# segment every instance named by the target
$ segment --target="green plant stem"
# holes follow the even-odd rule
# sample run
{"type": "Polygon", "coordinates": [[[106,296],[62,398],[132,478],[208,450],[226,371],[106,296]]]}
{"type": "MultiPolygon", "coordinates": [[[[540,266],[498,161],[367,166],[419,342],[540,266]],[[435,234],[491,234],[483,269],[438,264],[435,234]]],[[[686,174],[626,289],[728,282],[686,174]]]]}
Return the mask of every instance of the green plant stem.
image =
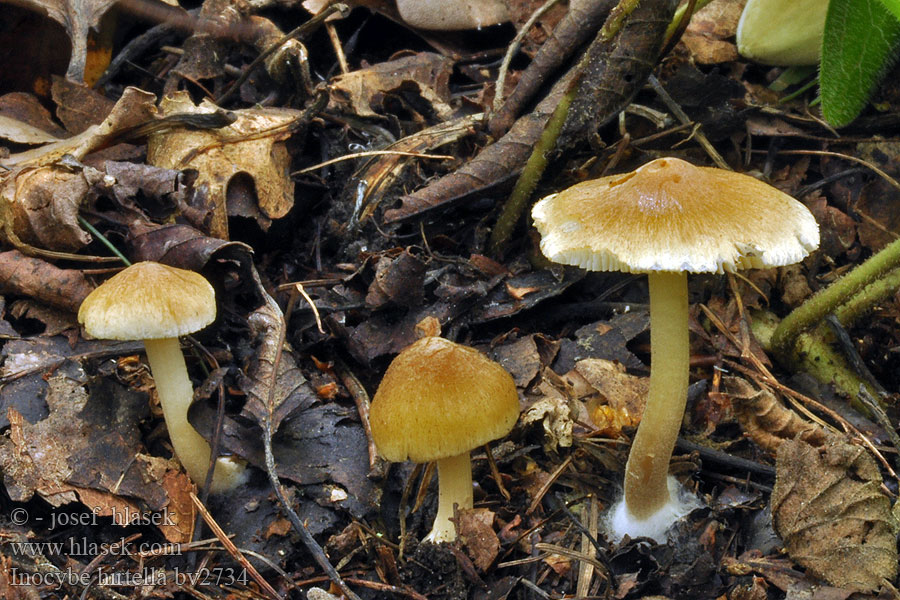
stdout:
{"type": "Polygon", "coordinates": [[[807,300],[787,316],[776,328],[772,335],[771,349],[777,356],[789,363],[794,350],[794,342],[800,333],[816,325],[827,315],[836,311],[840,305],[850,300],[855,294],[881,277],[888,272],[900,266],[900,239],[893,242],[839,279],[807,300]]]}
{"type": "MultiPolygon", "coordinates": [[[[810,331],[801,332],[796,338],[793,345],[794,352],[783,363],[792,369],[807,373],[822,383],[834,385],[837,390],[847,395],[851,400],[852,406],[864,414],[869,414],[868,408],[857,399],[861,386],[877,399],[877,392],[870,383],[859,376],[848,364],[844,356],[835,350],[831,343],[833,338],[825,323],[810,331]]],[[[752,314],[751,330],[764,349],[770,349],[773,335],[779,326],[778,317],[769,311],[757,311],[752,314]]]]}
{"type": "Polygon", "coordinates": [[[843,327],[850,327],[863,316],[870,311],[877,305],[900,288],[900,267],[898,267],[866,286],[849,300],[838,307],[833,313],[843,327]]]}
{"type": "Polygon", "coordinates": [[[117,257],[127,266],[131,266],[131,262],[98,230],[79,214],[78,219],[80,225],[86,229],[96,238],[102,243],[117,257]]]}
{"type": "MultiPolygon", "coordinates": [[[[506,201],[491,234],[488,245],[488,253],[493,256],[501,255],[547,166],[549,153],[555,148],[558,139],[569,113],[569,108],[578,90],[578,84],[590,57],[590,51],[587,51],[577,67],[580,72],[553,112],[539,140],[522,171],[510,196],[506,201]]],[[[619,4],[613,9],[597,36],[595,42],[605,43],[615,37],[621,30],[626,18],[636,9],[641,0],[620,0],[619,4]]]]}
{"type": "Polygon", "coordinates": [[[567,117],[569,108],[577,90],[577,86],[573,85],[562,98],[550,118],[535,148],[523,169],[510,196],[505,203],[490,236],[488,250],[490,255],[498,256],[502,253],[532,194],[544,172],[548,163],[547,156],[553,149],[567,117]]]}

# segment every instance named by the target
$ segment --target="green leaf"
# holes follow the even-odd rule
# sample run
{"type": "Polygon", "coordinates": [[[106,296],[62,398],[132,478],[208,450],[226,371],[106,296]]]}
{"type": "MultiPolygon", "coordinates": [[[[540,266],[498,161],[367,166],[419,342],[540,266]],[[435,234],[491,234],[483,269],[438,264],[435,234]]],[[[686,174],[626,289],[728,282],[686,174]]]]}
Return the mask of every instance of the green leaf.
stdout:
{"type": "Polygon", "coordinates": [[[881,4],[889,11],[900,21],[900,0],[880,0],[881,4]]]}
{"type": "Polygon", "coordinates": [[[862,111],[880,80],[895,59],[900,38],[900,22],[881,2],[900,4],[900,0],[830,0],[825,26],[821,61],[820,82],[823,115],[830,124],[837,127],[847,125],[862,111]]]}

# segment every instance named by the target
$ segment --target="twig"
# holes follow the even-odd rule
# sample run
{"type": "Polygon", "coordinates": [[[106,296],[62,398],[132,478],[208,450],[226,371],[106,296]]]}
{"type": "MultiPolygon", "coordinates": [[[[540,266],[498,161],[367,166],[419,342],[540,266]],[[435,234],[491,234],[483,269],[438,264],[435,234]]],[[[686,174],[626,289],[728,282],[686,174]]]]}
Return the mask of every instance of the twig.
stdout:
{"type": "MultiPolygon", "coordinates": [[[[274,400],[275,382],[270,380],[268,387],[268,394],[265,404],[267,413],[264,419],[263,436],[266,470],[276,496],[293,527],[299,534],[303,543],[314,559],[330,578],[350,600],[360,600],[359,596],[354,593],[342,579],[308,529],[288,502],[278,477],[272,446],[274,409],[274,400]]],[[[278,333],[277,350],[271,371],[271,377],[276,378],[285,340],[285,323],[283,318],[278,333]]],[[[280,313],[280,309],[275,301],[270,296],[266,295],[265,300],[275,314],[280,313]]]]}
{"type": "Polygon", "coordinates": [[[196,508],[203,518],[207,525],[222,544],[225,549],[248,573],[253,579],[262,589],[265,593],[275,600],[282,600],[282,596],[272,587],[243,555],[243,554],[234,544],[229,537],[221,528],[209,512],[205,506],[195,494],[191,492],[190,497],[196,508]]]}
{"type": "Polygon", "coordinates": [[[244,69],[243,73],[225,92],[215,99],[215,104],[220,105],[232,95],[249,77],[256,68],[267,58],[280,48],[287,41],[305,36],[313,31],[328,17],[337,12],[343,17],[350,13],[347,4],[335,3],[326,7],[323,11],[300,26],[292,30],[273,43],[268,49],[261,53],[244,69]]]}
{"type": "MultiPolygon", "coordinates": [[[[688,116],[662,86],[656,77],[651,74],[648,79],[648,82],[654,91],[665,104],[675,117],[683,124],[693,123],[688,116]]],[[[717,166],[726,170],[732,170],[728,164],[698,127],[692,134],[717,166]]]]}
{"type": "Polygon", "coordinates": [[[507,73],[509,66],[513,58],[518,51],[524,38],[539,18],[549,10],[553,6],[560,0],[548,0],[534,12],[520,29],[515,37],[510,44],[499,68],[492,109],[495,114],[501,109],[504,99],[504,91],[507,73]]]}
{"type": "Polygon", "coordinates": [[[336,373],[345,387],[354,399],[363,429],[366,436],[369,459],[369,470],[374,469],[377,461],[377,450],[374,443],[369,420],[370,397],[362,384],[343,362],[339,360],[335,360],[334,369],[336,373]]]}

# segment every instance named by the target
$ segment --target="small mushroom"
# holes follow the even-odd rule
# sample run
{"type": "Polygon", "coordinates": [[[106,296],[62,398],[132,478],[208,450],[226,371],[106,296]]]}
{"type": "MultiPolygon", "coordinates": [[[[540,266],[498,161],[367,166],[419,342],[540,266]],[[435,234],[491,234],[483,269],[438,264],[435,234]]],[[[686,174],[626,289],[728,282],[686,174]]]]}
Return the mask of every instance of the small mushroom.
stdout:
{"type": "MultiPolygon", "coordinates": [[[[190,424],[187,417],[193,394],[193,389],[177,337],[200,330],[215,320],[216,310],[214,290],[207,280],[197,273],[152,262],[140,262],[129,266],[93,290],[81,304],[77,318],[89,335],[101,339],[128,340],[143,340],[147,356],[174,451],[193,481],[203,485],[208,470],[211,450],[209,444],[190,424]]],[[[245,479],[245,463],[230,457],[219,457],[216,462],[210,492],[226,491],[245,479]]]]}
{"type": "Polygon", "coordinates": [[[783,66],[815,65],[819,62],[823,37],[828,0],[749,0],[743,10],[737,27],[736,40],[739,53],[744,57],[763,64],[783,66]]]}
{"type": "Polygon", "coordinates": [[[788,195],[752,177],[715,168],[699,167],[675,158],[659,158],[630,173],[584,182],[538,201],[531,214],[542,237],[540,245],[544,255],[552,261],[596,271],[644,272],[648,274],[651,322],[651,377],[646,406],[626,466],[624,499],[611,511],[610,528],[614,538],[647,536],[664,542],[666,530],[675,520],[688,512],[697,502],[679,497],[677,481],[668,477],[668,466],[683,417],[689,380],[689,357],[687,272],[720,272],[748,268],[762,268],[796,263],[819,245],[818,227],[810,211],[788,195]]]}
{"type": "Polygon", "coordinates": [[[447,31],[477,29],[509,21],[509,16],[505,2],[501,0],[397,0],[397,8],[403,21],[413,27],[426,30],[447,31]]]}
{"type": "Polygon", "coordinates": [[[410,460],[420,463],[437,461],[439,484],[439,506],[432,530],[424,540],[436,543],[454,541],[457,532],[451,520],[455,505],[460,509],[473,508],[472,476],[470,450],[505,435],[512,429],[519,415],[519,402],[515,384],[509,372],[477,350],[432,335],[418,340],[395,357],[386,372],[373,399],[370,410],[372,436],[380,454],[391,462],[410,460]]]}

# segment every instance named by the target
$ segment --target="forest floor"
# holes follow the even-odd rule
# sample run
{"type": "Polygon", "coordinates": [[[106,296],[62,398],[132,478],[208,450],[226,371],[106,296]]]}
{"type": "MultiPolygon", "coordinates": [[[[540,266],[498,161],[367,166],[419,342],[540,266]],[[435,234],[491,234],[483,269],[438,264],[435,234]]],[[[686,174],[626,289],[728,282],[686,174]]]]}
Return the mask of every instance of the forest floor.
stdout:
{"type": "Polygon", "coordinates": [[[77,598],[409,598],[485,600],[555,598],[897,598],[895,403],[900,386],[898,271],[888,273],[876,302],[807,331],[797,352],[773,352],[768,338],[779,319],[896,239],[900,226],[900,78],[890,74],[860,118],[838,132],[822,120],[808,79],[786,84],[783,69],[750,63],[737,55],[734,38],[742,1],[714,0],[659,51],[672,12],[666,1],[645,0],[605,42],[593,41],[615,2],[561,2],[522,29],[542,1],[509,0],[509,22],[467,31],[427,31],[404,22],[391,1],[361,0],[324,23],[296,3],[207,1],[188,12],[146,1],[57,3],[70,17],[65,27],[39,14],[50,2],[2,7],[9,25],[0,31],[5,73],[0,74],[0,226],[0,599],[77,598]],[[687,409],[670,471],[701,504],[670,531],[668,542],[608,539],[604,514],[621,494],[625,460],[643,409],[651,369],[647,277],[639,274],[586,271],[547,262],[527,213],[535,200],[590,179],[630,171],[661,156],[750,174],[795,197],[820,224],[821,246],[797,265],[690,277],[690,384],[687,409]],[[521,412],[511,434],[472,451],[476,508],[457,514],[458,541],[449,544],[423,543],[437,506],[437,475],[431,466],[386,462],[377,454],[368,424],[368,407],[391,360],[425,330],[477,349],[503,365],[517,385],[521,412]],[[195,393],[189,421],[216,447],[248,462],[249,480],[230,492],[203,494],[175,460],[140,340],[102,341],[86,335],[75,316],[87,293],[123,266],[101,238],[132,262],[152,260],[202,273],[216,288],[218,316],[212,325],[181,341],[195,393]],[[490,237],[503,207],[572,78],[581,82],[567,122],[509,235],[490,237]],[[521,47],[504,60],[519,30],[521,47]],[[286,44],[280,36],[303,25],[286,44]]]}

